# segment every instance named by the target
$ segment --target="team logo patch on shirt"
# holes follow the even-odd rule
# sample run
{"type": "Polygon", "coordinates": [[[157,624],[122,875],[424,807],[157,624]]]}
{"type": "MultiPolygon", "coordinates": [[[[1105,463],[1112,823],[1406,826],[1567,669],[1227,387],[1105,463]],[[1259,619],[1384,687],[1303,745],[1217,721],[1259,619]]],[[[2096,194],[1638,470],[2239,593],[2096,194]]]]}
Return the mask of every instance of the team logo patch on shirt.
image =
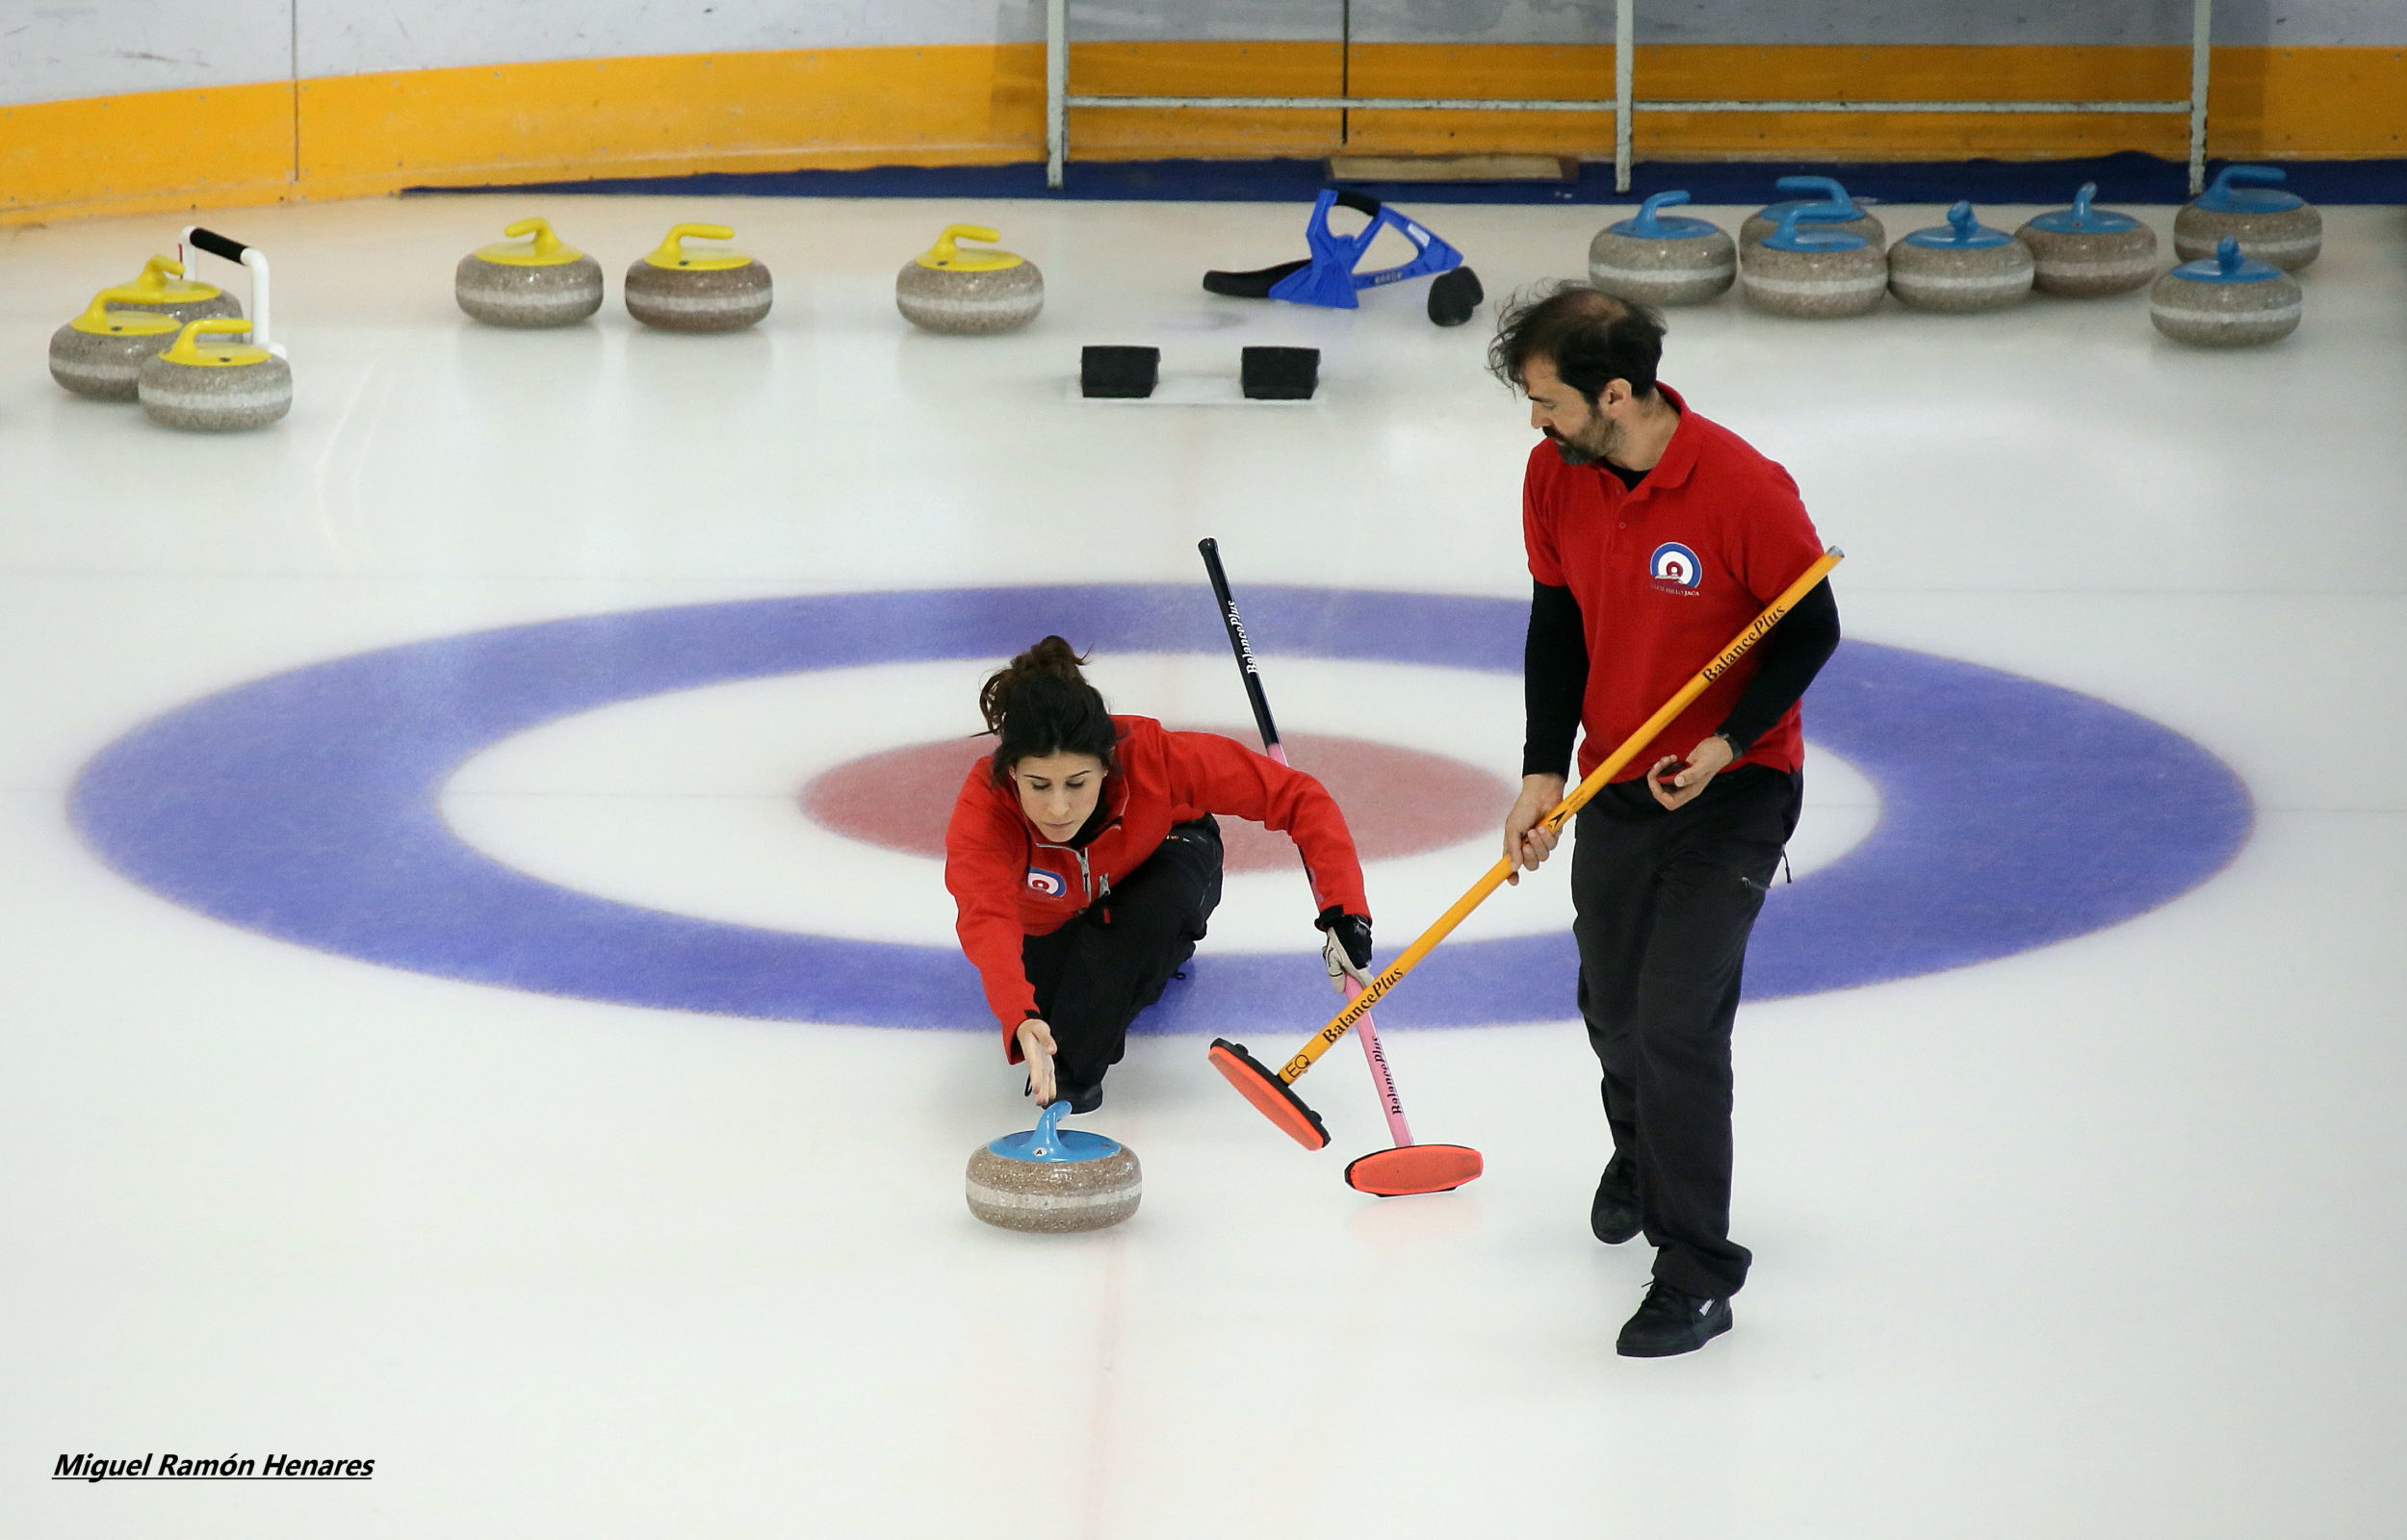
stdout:
{"type": "Polygon", "coordinates": [[[1052,872],[1037,868],[1031,868],[1026,871],[1026,884],[1029,888],[1048,897],[1060,897],[1066,890],[1065,879],[1052,872]]]}
{"type": "Polygon", "coordinates": [[[1700,562],[1692,549],[1678,542],[1665,542],[1654,550],[1649,560],[1650,577],[1657,581],[1695,590],[1701,581],[1700,562]]]}

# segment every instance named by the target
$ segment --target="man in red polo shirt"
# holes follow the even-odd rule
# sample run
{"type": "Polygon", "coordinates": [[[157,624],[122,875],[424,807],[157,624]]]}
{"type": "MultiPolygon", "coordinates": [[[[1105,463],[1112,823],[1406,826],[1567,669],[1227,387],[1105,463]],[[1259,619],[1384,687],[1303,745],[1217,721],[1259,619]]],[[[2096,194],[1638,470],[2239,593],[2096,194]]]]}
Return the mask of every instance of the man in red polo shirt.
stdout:
{"type": "MultiPolygon", "coordinates": [[[[1613,1149],[1591,1212],[1597,1239],[1617,1245],[1643,1231],[1657,1249],[1649,1293],[1618,1338],[1621,1355],[1663,1356],[1693,1350],[1731,1325],[1730,1296],[1743,1285],[1751,1253],[1728,1238],[1732,1151],[1731,1038],[1748,934],[1799,814],[1802,751],[1798,701],[1840,639],[1836,604],[1825,580],[1578,814],[1572,870],[1579,1006],[1599,1063],[1613,1149]]],[[[1505,824],[1505,853],[1519,870],[1535,870],[1557,842],[1538,823],[1565,795],[1575,729],[1584,777],[1822,554],[1822,544],[1788,474],[1656,381],[1664,323],[1649,309],[1570,284],[1509,309],[1489,351],[1490,369],[1530,398],[1532,425],[1545,434],[1525,469],[1523,528],[1534,590],[1525,656],[1524,785],[1505,824]]]]}

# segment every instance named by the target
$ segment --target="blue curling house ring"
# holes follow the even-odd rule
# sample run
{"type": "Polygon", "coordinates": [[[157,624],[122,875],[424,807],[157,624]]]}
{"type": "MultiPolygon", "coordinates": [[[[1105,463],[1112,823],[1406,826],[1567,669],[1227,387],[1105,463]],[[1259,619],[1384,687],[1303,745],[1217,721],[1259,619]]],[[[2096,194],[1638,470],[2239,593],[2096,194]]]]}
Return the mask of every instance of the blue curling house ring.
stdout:
{"type": "MultiPolygon", "coordinates": [[[[99,752],[71,788],[71,817],[90,848],[120,874],[168,899],[238,926],[346,957],[477,983],[622,1004],[777,1019],[993,1032],[973,970],[956,949],[794,934],[660,912],[564,888],[502,864],[452,834],[436,801],[456,767],[498,741],[560,717],[654,695],[747,679],[900,662],[1007,656],[1050,630],[1109,652],[1214,653],[1225,645],[1213,604],[1199,586],[1128,584],[901,591],[706,603],[544,622],[403,645],[317,663],[205,697],[147,722],[99,752]]],[[[1978,963],[2100,930],[2166,903],[2228,864],[2251,830],[2251,799],[2230,769],[2189,738],[2105,701],[2006,673],[1902,648],[1845,642],[1806,702],[1810,735],[1866,773],[1884,799],[1877,827],[1838,861],[1774,892],[1750,946],[1747,993],[1756,1000],[1851,988],[1978,963]]],[[[1526,603],[1492,598],[1264,585],[1247,592],[1248,626],[1271,654],[1519,673],[1526,603]]],[[[1575,956],[1568,933],[1448,943],[1380,1009],[1383,1024],[1462,1027],[1572,1017],[1575,956]]],[[[1300,953],[1210,955],[1139,1022],[1150,1032],[1229,1033],[1296,1028],[1327,1004],[1319,958],[1300,953]]]]}

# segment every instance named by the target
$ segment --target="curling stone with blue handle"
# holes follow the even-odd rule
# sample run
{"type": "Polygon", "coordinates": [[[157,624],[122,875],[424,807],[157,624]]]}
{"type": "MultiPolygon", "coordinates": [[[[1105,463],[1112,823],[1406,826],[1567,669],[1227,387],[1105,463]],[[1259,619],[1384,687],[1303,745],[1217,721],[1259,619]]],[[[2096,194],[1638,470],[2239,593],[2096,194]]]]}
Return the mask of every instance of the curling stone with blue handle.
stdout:
{"type": "Polygon", "coordinates": [[[726,332],[749,327],[768,316],[774,294],[768,269],[754,258],[735,251],[687,251],[683,243],[688,238],[731,240],[735,232],[723,225],[691,223],[672,226],[660,246],[629,267],[623,287],[629,313],[645,324],[665,330],[694,332],[726,332]]]}
{"type": "Polygon", "coordinates": [[[2147,285],[2161,269],[2158,239],[2152,227],[2131,216],[2091,207],[2097,185],[2089,182],[2079,189],[2070,207],[2041,214],[2025,222],[2014,234],[2033,253],[2035,289],[2073,297],[2093,297],[2127,292],[2147,285]]]}
{"type": "Polygon", "coordinates": [[[1969,201],[1958,201],[1950,209],[1947,224],[1915,230],[1890,248],[1887,256],[1889,291],[1909,308],[1963,314],[2003,308],[2022,302],[2032,292],[2034,269],[2033,255],[2012,235],[1980,223],[1969,201]]]}
{"type": "Polygon", "coordinates": [[[1786,212],[1774,232],[1761,243],[1743,248],[1739,286],[1747,300],[1769,313],[1803,319],[1832,319],[1865,315],[1877,306],[1888,286],[1888,270],[1880,251],[1862,236],[1826,225],[1808,231],[1799,228],[1799,210],[1786,212]]]}
{"type": "Polygon", "coordinates": [[[1855,202],[1837,180],[1829,177],[1800,175],[1780,177],[1775,184],[1780,191],[1818,194],[1775,202],[1748,217],[1742,224],[1738,243],[1743,249],[1758,244],[1777,230],[1786,215],[1796,210],[1803,222],[1819,232],[1833,228],[1860,237],[1877,252],[1886,243],[1885,228],[1877,218],[1855,202]]]}
{"type": "Polygon", "coordinates": [[[915,325],[932,332],[967,335],[990,335],[1017,329],[1033,320],[1044,307],[1044,279],[1036,265],[1016,253],[999,250],[965,249],[956,244],[959,238],[990,243],[1001,239],[997,231],[973,224],[946,225],[932,248],[902,267],[896,278],[895,298],[898,311],[915,325]]]}
{"type": "Polygon", "coordinates": [[[1730,288],[1737,275],[1736,246],[1729,235],[1708,220],[1687,217],[1661,217],[1660,209],[1689,202],[1687,191],[1671,191],[1646,197],[1636,217],[1608,225],[1592,239],[1588,255],[1591,284],[1605,293],[1651,305],[1687,305],[1710,301],[1730,288]]]}
{"type": "Polygon", "coordinates": [[[504,234],[512,240],[484,246],[461,259],[455,270],[455,300],[466,314],[488,324],[516,328],[542,328],[574,324],[597,313],[604,299],[604,273],[596,259],[559,241],[544,218],[532,218],[509,224],[504,234]]]}
{"type": "Polygon", "coordinates": [[[2286,180],[2286,172],[2277,167],[2239,165],[2225,167],[2202,194],[2175,214],[2174,246],[2181,259],[2193,260],[2213,255],[2224,237],[2237,239],[2243,255],[2292,273],[2307,268],[2320,253],[2323,224],[2318,211],[2298,195],[2269,185],[2286,180]]]}
{"type": "Polygon", "coordinates": [[[1058,1127],[1071,1104],[1059,1099],[1041,1110],[1035,1130],[1001,1137],[972,1152],[967,1168],[966,1196],[972,1215],[991,1225],[1023,1232],[1059,1233],[1098,1229],[1121,1222],[1136,1212],[1142,1193],[1141,1170],[1135,1153],[1113,1140],[1058,1127]]]}
{"type": "Polygon", "coordinates": [[[239,317],[245,312],[239,300],[217,286],[186,279],[184,266],[170,257],[154,255],[136,278],[120,288],[134,297],[112,301],[115,307],[165,314],[180,323],[195,320],[239,317]]]}
{"type": "Polygon", "coordinates": [[[228,338],[250,331],[250,322],[238,318],[214,318],[186,322],[172,346],[141,365],[138,396],[147,418],[166,426],[197,431],[232,431],[260,427],[284,418],[293,403],[293,380],[288,363],[263,347],[230,341],[201,342],[202,336],[228,338]]]}
{"type": "Polygon", "coordinates": [[[2295,330],[2303,315],[2303,293],[2296,280],[2272,265],[2244,256],[2236,236],[2222,239],[2213,257],[2182,264],[2158,279],[2151,293],[2151,320],[2159,331],[2179,342],[2211,346],[2249,346],[2275,342],[2295,330]]]}
{"type": "Polygon", "coordinates": [[[49,370],[55,381],[70,392],[102,399],[128,401],[137,400],[140,372],[144,362],[168,346],[176,338],[182,324],[168,316],[150,311],[109,308],[113,302],[142,293],[129,285],[100,291],[85,312],[54,332],[49,348],[49,370]]]}

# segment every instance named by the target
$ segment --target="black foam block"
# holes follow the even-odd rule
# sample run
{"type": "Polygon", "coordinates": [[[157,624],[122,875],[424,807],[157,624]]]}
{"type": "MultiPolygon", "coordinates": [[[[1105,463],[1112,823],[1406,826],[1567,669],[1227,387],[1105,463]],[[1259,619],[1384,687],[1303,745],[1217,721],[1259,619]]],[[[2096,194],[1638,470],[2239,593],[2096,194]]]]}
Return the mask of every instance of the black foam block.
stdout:
{"type": "Polygon", "coordinates": [[[1319,349],[1307,347],[1255,346],[1243,347],[1241,358],[1241,384],[1244,397],[1255,399],[1308,399],[1316,393],[1319,349]]]}
{"type": "Polygon", "coordinates": [[[1432,321],[1440,326],[1456,326],[1467,322],[1485,297],[1483,287],[1474,271],[1465,265],[1439,274],[1434,279],[1427,299],[1427,314],[1432,321]]]}
{"type": "Polygon", "coordinates": [[[1129,346],[1089,346],[1082,347],[1080,379],[1082,396],[1089,398],[1143,398],[1152,396],[1158,380],[1160,352],[1157,347],[1129,346]]]}

